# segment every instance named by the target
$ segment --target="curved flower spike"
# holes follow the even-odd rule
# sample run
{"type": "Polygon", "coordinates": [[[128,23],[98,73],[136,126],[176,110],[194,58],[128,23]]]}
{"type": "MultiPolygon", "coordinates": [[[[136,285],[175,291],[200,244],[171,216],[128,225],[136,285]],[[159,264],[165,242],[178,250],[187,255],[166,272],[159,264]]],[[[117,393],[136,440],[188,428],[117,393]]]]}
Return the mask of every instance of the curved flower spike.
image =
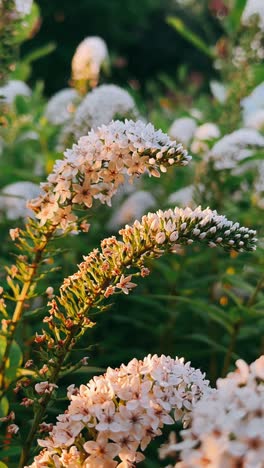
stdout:
{"type": "Polygon", "coordinates": [[[64,230],[71,226],[76,226],[77,217],[72,210],[74,206],[91,208],[96,198],[102,203],[111,204],[111,198],[116,192],[119,186],[125,182],[125,175],[129,176],[130,182],[144,173],[154,176],[159,178],[161,172],[166,172],[168,167],[173,165],[182,166],[187,165],[191,158],[181,145],[172,140],[160,130],[156,131],[151,124],[146,124],[140,121],[135,122],[126,120],[125,122],[115,121],[90,132],[64,153],[64,159],[57,161],[47,183],[41,184],[45,193],[29,203],[29,207],[35,211],[41,226],[49,222],[64,230]]]}
{"type": "MultiPolygon", "coordinates": [[[[256,231],[246,228],[227,220],[225,216],[221,216],[208,208],[203,210],[199,207],[194,210],[189,208],[181,209],[177,208],[164,211],[160,210],[155,213],[149,213],[143,217],[141,221],[136,220],[132,226],[127,226],[119,231],[123,239],[121,242],[114,237],[104,239],[101,244],[101,251],[94,249],[79,266],[79,271],[65,279],[60,291],[59,301],[67,311],[67,315],[77,324],[82,316],[92,307],[99,304],[103,298],[107,298],[115,293],[122,293],[128,294],[136,285],[132,280],[134,270],[140,271],[141,276],[145,276],[149,273],[144,264],[146,257],[159,257],[167,250],[176,252],[178,245],[190,245],[196,241],[204,243],[211,247],[221,246],[226,250],[256,250],[256,231]],[[73,307],[74,302],[78,303],[78,307],[73,307]]],[[[53,307],[51,313],[54,314],[53,307]]]]}

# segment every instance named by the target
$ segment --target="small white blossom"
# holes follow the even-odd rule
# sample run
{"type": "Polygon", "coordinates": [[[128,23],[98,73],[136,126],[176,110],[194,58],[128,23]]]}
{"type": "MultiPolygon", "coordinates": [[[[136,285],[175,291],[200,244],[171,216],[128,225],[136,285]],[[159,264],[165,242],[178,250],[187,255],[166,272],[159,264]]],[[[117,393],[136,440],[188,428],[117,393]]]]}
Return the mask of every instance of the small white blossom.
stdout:
{"type": "Polygon", "coordinates": [[[204,141],[205,140],[209,140],[219,138],[220,134],[220,130],[219,130],[218,126],[210,122],[206,122],[197,128],[194,135],[194,138],[200,140],[204,141]]]}
{"type": "Polygon", "coordinates": [[[252,20],[257,16],[259,28],[264,31],[264,4],[263,0],[247,0],[247,2],[242,14],[242,24],[247,25],[249,25],[252,20]]]}
{"type": "Polygon", "coordinates": [[[64,124],[70,120],[80,99],[80,97],[75,89],[67,88],[61,90],[51,97],[47,104],[45,115],[48,120],[52,123],[58,125],[64,124]]]}
{"type": "Polygon", "coordinates": [[[29,216],[33,216],[33,212],[26,207],[27,201],[39,195],[41,190],[38,185],[31,182],[24,182],[16,182],[6,186],[1,190],[0,195],[0,211],[3,212],[8,219],[13,220],[29,216]]]}
{"type": "Polygon", "coordinates": [[[108,61],[108,50],[105,41],[101,38],[96,36],[88,37],[81,42],[77,48],[72,60],[72,76],[74,80],[87,80],[91,82],[92,86],[96,86],[99,79],[100,70],[104,62],[108,61]]]}
{"type": "Polygon", "coordinates": [[[117,207],[113,215],[108,223],[108,229],[115,230],[121,226],[134,221],[139,218],[144,214],[151,208],[155,206],[156,202],[154,198],[150,192],[144,191],[137,191],[129,196],[121,205],[117,207]]]}
{"type": "Polygon", "coordinates": [[[218,102],[223,103],[226,101],[227,94],[227,90],[225,86],[220,82],[212,80],[210,83],[210,88],[212,93],[214,97],[218,102]]]}
{"type": "Polygon", "coordinates": [[[102,85],[95,89],[87,95],[77,109],[74,117],[73,126],[73,132],[76,138],[87,134],[92,129],[108,123],[117,118],[122,119],[132,117],[136,117],[137,114],[135,102],[128,92],[115,85],[102,85]]]}
{"type": "Polygon", "coordinates": [[[193,118],[187,117],[183,117],[175,120],[170,127],[168,131],[169,136],[181,142],[185,145],[188,145],[192,139],[195,131],[197,127],[197,123],[196,122],[193,118]]]}
{"type": "Polygon", "coordinates": [[[31,91],[27,84],[22,81],[18,80],[11,80],[5,85],[1,87],[0,88],[0,105],[2,101],[3,102],[10,104],[12,104],[15,99],[16,96],[21,95],[25,96],[29,96],[31,95],[31,91]]]}
{"type": "Polygon", "coordinates": [[[23,17],[29,14],[31,10],[33,2],[33,0],[15,0],[15,6],[16,10],[20,17],[23,17]]]}

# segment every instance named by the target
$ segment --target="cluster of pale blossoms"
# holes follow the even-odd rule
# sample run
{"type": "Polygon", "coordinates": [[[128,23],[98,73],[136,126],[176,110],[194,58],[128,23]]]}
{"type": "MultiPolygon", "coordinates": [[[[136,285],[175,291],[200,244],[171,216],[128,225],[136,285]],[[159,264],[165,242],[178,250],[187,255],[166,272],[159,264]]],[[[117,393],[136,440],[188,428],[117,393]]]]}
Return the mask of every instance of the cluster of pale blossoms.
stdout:
{"type": "Polygon", "coordinates": [[[71,120],[72,116],[75,111],[78,104],[80,100],[80,96],[76,90],[71,88],[66,88],[61,90],[51,97],[47,104],[45,112],[45,116],[48,121],[56,125],[66,124],[65,123],[71,120]]]}
{"type": "Polygon", "coordinates": [[[141,361],[135,359],[117,369],[108,368],[105,374],[94,378],[86,385],[82,385],[77,390],[73,385],[68,388],[68,396],[71,401],[69,407],[63,415],[58,416],[58,421],[45,440],[38,440],[39,445],[45,449],[35,459],[30,468],[38,468],[43,466],[97,468],[101,467],[108,468],[117,467],[130,468],[144,459],[142,452],[155,437],[159,436],[164,425],[172,424],[176,421],[182,421],[185,428],[189,424],[191,410],[203,394],[210,391],[205,375],[192,367],[182,359],[163,356],[149,355],[141,361]]]}
{"type": "Polygon", "coordinates": [[[28,206],[36,212],[36,216],[40,221],[40,225],[50,222],[64,230],[76,223],[77,217],[72,210],[73,205],[91,208],[95,198],[102,202],[110,205],[111,199],[120,185],[124,183],[126,174],[131,182],[137,177],[145,173],[156,177],[160,177],[160,172],[166,172],[169,166],[177,165],[186,166],[191,158],[183,148],[182,145],[170,140],[168,136],[160,130],[156,131],[151,124],[145,124],[140,121],[126,121],[124,122],[116,121],[91,131],[64,153],[64,159],[57,161],[52,172],[48,178],[48,182],[41,184],[44,194],[35,199],[30,201],[28,206]]]}
{"type": "Polygon", "coordinates": [[[171,137],[176,139],[180,141],[184,144],[190,146],[191,150],[196,153],[205,152],[209,149],[207,142],[216,139],[220,137],[220,131],[217,125],[211,122],[207,122],[199,126],[197,125],[196,120],[190,117],[183,117],[175,120],[172,124],[168,132],[171,137]]]}
{"type": "Polygon", "coordinates": [[[108,50],[105,42],[102,38],[95,36],[91,36],[83,40],[79,45],[76,50],[72,60],[72,76],[73,80],[86,80],[90,82],[91,86],[96,86],[98,82],[99,78],[100,70],[104,62],[108,62],[108,50]]]}
{"type": "Polygon", "coordinates": [[[74,118],[72,125],[72,130],[76,138],[87,134],[89,130],[111,122],[114,119],[136,118],[138,114],[134,100],[128,92],[117,86],[109,84],[111,85],[103,85],[98,87],[88,94],[87,95],[77,109],[74,118]]]}
{"type": "Polygon", "coordinates": [[[182,432],[183,441],[177,444],[171,443],[161,449],[162,458],[181,450],[180,462],[176,464],[176,468],[194,468],[205,467],[218,468],[222,467],[229,468],[239,467],[244,468],[264,468],[264,355],[248,366],[243,360],[237,360],[237,370],[226,377],[217,381],[217,390],[210,394],[204,395],[193,409],[191,426],[182,432]]]}

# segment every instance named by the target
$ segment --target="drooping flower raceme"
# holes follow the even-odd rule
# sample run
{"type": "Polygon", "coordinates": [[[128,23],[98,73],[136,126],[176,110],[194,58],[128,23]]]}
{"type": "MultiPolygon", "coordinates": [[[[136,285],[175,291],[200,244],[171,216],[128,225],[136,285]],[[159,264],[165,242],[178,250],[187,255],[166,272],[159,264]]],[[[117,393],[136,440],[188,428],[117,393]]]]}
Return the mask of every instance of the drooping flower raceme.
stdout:
{"type": "MultiPolygon", "coordinates": [[[[227,250],[256,250],[256,231],[250,230],[226,219],[210,209],[203,210],[199,207],[194,210],[189,208],[181,209],[177,208],[144,215],[140,223],[137,219],[132,226],[127,226],[119,231],[122,237],[122,241],[118,240],[114,236],[103,240],[101,244],[101,250],[95,249],[89,254],[79,266],[79,270],[65,279],[61,287],[58,302],[54,300],[51,304],[50,315],[52,319],[51,324],[52,329],[55,319],[59,321],[66,313],[71,322],[71,326],[81,327],[86,324],[86,316],[90,309],[101,305],[103,299],[122,292],[128,294],[138,285],[132,281],[139,274],[143,277],[148,275],[149,271],[145,264],[147,258],[159,257],[167,251],[177,252],[179,245],[190,245],[195,241],[206,244],[211,248],[219,246],[227,250]],[[78,303],[78,307],[71,307],[74,302],[78,303]],[[60,311],[60,304],[67,311],[60,311]]],[[[49,324],[49,316],[45,321],[49,324]]]]}
{"type": "Polygon", "coordinates": [[[138,114],[134,100],[128,92],[117,86],[109,84],[111,85],[104,85],[100,86],[89,93],[87,95],[77,109],[72,126],[73,126],[73,132],[76,138],[87,134],[92,128],[94,129],[104,124],[108,124],[115,119],[135,118],[138,114]]]}
{"type": "Polygon", "coordinates": [[[191,427],[182,432],[183,442],[176,444],[170,444],[163,452],[163,457],[176,450],[181,450],[180,462],[176,464],[176,468],[197,468],[205,466],[215,468],[223,467],[228,468],[238,467],[245,468],[263,468],[264,464],[264,358],[263,355],[249,366],[242,360],[237,360],[237,370],[226,377],[217,381],[217,390],[202,397],[193,410],[191,427]]]}
{"type": "Polygon", "coordinates": [[[141,122],[125,121],[126,122],[115,121],[107,126],[103,126],[90,132],[64,153],[64,159],[56,162],[53,172],[49,175],[47,183],[41,184],[45,194],[30,202],[29,207],[35,211],[41,225],[50,222],[64,230],[77,221],[77,217],[72,211],[73,206],[91,207],[95,199],[110,205],[111,199],[120,185],[124,183],[126,174],[131,182],[137,177],[145,173],[159,178],[160,172],[166,172],[169,166],[177,165],[182,166],[187,165],[191,158],[183,148],[182,145],[170,140],[168,136],[160,130],[156,131],[152,125],[141,122]]]}
{"type": "Polygon", "coordinates": [[[80,96],[75,89],[65,88],[56,93],[48,102],[45,113],[46,118],[52,123],[58,125],[64,124],[70,120],[80,100],[80,96]]]}
{"type": "Polygon", "coordinates": [[[142,452],[155,437],[159,436],[164,425],[172,424],[176,421],[182,421],[184,426],[188,424],[192,409],[202,395],[210,391],[205,375],[192,367],[182,359],[163,356],[149,355],[142,361],[135,359],[117,369],[108,368],[105,374],[94,378],[86,385],[81,385],[80,389],[75,389],[73,385],[68,388],[70,403],[66,412],[58,417],[58,421],[47,438],[38,442],[44,449],[36,458],[30,468],[35,468],[53,463],[57,467],[113,467],[118,466],[123,468],[133,466],[144,459],[142,452]]]}
{"type": "Polygon", "coordinates": [[[88,37],[81,42],[77,48],[72,60],[72,76],[73,80],[85,80],[89,81],[90,85],[93,87],[97,85],[99,78],[100,70],[103,63],[108,60],[108,50],[105,41],[101,38],[96,36],[88,37]]]}

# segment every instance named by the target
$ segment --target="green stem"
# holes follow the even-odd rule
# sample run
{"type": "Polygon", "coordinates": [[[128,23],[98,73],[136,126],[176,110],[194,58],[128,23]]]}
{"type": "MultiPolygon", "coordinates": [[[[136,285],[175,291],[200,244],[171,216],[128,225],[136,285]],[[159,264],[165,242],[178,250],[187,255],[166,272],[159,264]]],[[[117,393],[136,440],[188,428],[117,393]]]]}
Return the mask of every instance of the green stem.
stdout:
{"type": "Polygon", "coordinates": [[[234,324],[233,331],[231,335],[231,337],[229,345],[227,352],[225,356],[223,367],[221,375],[223,376],[221,377],[225,377],[229,369],[231,363],[232,355],[235,349],[236,342],[242,323],[242,321],[240,320],[234,324]]]}

